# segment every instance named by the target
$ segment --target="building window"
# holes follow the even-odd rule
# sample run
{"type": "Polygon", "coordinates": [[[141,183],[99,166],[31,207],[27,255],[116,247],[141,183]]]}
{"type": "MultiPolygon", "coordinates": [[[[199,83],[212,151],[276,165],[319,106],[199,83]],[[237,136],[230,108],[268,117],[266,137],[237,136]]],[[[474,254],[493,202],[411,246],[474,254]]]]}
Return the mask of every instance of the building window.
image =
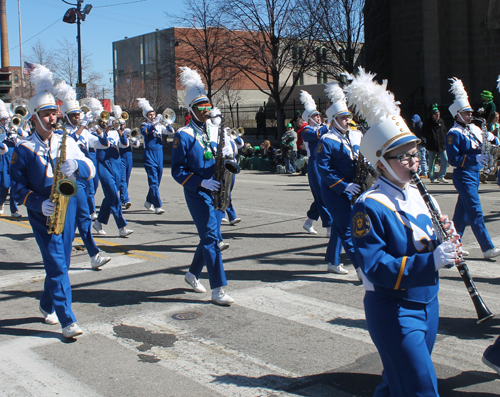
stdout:
{"type": "Polygon", "coordinates": [[[141,42],[140,47],[140,64],[143,65],[144,63],[143,54],[144,56],[143,51],[143,45],[141,42]]]}
{"type": "Polygon", "coordinates": [[[117,52],[118,51],[114,50],[114,68],[116,71],[117,67],[117,52]]]}
{"type": "Polygon", "coordinates": [[[19,79],[18,75],[16,74],[14,74],[14,83],[18,83],[19,79]]]}
{"type": "Polygon", "coordinates": [[[328,83],[328,73],[324,71],[323,73],[322,71],[323,77],[323,82],[321,83],[326,84],[328,83]]]}

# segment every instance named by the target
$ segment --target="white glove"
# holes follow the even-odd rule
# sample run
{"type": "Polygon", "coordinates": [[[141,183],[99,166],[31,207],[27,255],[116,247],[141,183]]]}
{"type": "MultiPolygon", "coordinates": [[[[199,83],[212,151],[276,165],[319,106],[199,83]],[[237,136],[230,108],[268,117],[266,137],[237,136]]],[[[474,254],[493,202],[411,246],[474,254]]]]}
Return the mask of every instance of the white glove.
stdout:
{"type": "Polygon", "coordinates": [[[127,138],[129,137],[131,133],[131,129],[129,128],[125,128],[123,131],[123,135],[127,137],[127,138]]]}
{"type": "Polygon", "coordinates": [[[483,166],[488,163],[489,159],[489,156],[483,154],[479,154],[477,155],[476,156],[476,160],[479,165],[483,166]]]}
{"type": "Polygon", "coordinates": [[[488,132],[487,139],[490,143],[491,142],[495,140],[495,136],[490,132],[488,132]]]}
{"type": "Polygon", "coordinates": [[[80,122],[80,125],[84,127],[87,127],[90,121],[90,116],[87,114],[85,114],[83,118],[80,122]]]}
{"type": "Polygon", "coordinates": [[[450,241],[446,241],[438,246],[434,251],[433,255],[435,266],[436,271],[442,268],[447,267],[447,268],[451,267],[455,264],[455,260],[457,257],[456,248],[455,244],[451,243],[450,241]]]}
{"type": "Polygon", "coordinates": [[[212,179],[204,179],[206,180],[202,180],[201,185],[204,188],[211,191],[218,191],[220,186],[220,182],[212,179]]]}
{"type": "Polygon", "coordinates": [[[449,220],[448,215],[443,215],[440,219],[441,224],[442,222],[443,228],[450,237],[454,237],[458,235],[458,234],[455,228],[454,223],[453,221],[449,220]]]}
{"type": "Polygon", "coordinates": [[[49,200],[51,199],[46,199],[42,204],[42,211],[43,215],[47,216],[51,216],[54,213],[55,207],[54,203],[49,200]]]}
{"type": "Polygon", "coordinates": [[[160,114],[158,114],[155,118],[155,119],[153,123],[155,125],[159,123],[162,119],[162,115],[160,114]]]}
{"type": "Polygon", "coordinates": [[[347,187],[345,188],[345,192],[347,192],[353,194],[358,194],[361,190],[361,188],[359,184],[353,183],[349,183],[347,187]]]}
{"type": "Polygon", "coordinates": [[[229,145],[225,145],[223,149],[222,153],[224,157],[233,157],[233,153],[234,154],[231,146],[229,145]]]}
{"type": "Polygon", "coordinates": [[[78,164],[76,160],[72,159],[68,159],[61,167],[61,171],[64,175],[68,177],[73,175],[76,171],[78,168],[78,164]]]}

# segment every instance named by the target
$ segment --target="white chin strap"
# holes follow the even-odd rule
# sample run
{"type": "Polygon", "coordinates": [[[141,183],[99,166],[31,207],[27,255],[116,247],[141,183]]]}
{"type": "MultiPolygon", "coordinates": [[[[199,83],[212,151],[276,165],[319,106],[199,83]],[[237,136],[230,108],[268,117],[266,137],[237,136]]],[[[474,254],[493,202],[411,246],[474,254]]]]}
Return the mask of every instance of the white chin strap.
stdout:
{"type": "Polygon", "coordinates": [[[459,117],[463,124],[467,125],[467,124],[463,118],[462,117],[460,112],[458,113],[457,114],[458,118],[459,117]]]}
{"type": "Polygon", "coordinates": [[[69,115],[66,115],[65,118],[68,123],[73,127],[74,127],[74,126],[70,120],[71,119],[67,116],[69,115]]]}
{"type": "Polygon", "coordinates": [[[399,182],[404,184],[407,182],[405,182],[398,177],[392,168],[384,157],[380,157],[379,161],[380,161],[394,178],[399,182]]]}
{"type": "Polygon", "coordinates": [[[309,118],[309,122],[311,122],[315,125],[317,126],[320,124],[318,123],[314,120],[311,118],[309,118]]]}
{"type": "Polygon", "coordinates": [[[333,121],[337,129],[342,132],[347,132],[349,128],[345,129],[341,127],[340,126],[337,121],[335,117],[333,120],[333,121]]]}
{"type": "Polygon", "coordinates": [[[39,122],[42,129],[47,132],[51,132],[51,130],[47,130],[44,126],[39,116],[38,112],[35,114],[39,122]]]}
{"type": "Polygon", "coordinates": [[[203,123],[203,122],[199,120],[192,108],[190,105],[188,108],[191,114],[198,122],[203,123]]]}

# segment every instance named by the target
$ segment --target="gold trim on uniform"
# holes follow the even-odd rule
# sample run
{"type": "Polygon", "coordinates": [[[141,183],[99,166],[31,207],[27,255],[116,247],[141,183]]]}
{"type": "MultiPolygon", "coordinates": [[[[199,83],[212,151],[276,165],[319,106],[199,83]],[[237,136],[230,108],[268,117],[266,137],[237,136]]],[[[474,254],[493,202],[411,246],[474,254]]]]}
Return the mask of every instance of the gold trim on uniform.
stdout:
{"type": "Polygon", "coordinates": [[[369,216],[363,212],[357,212],[352,219],[351,231],[352,235],[356,238],[361,238],[367,235],[371,229],[371,224],[369,216]]]}

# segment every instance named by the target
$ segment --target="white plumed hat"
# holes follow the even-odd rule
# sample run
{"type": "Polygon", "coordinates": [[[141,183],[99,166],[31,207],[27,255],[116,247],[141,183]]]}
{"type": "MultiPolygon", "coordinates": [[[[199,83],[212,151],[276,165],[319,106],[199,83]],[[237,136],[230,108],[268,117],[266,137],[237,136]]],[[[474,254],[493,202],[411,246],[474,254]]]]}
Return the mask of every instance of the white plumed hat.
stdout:
{"type": "Polygon", "coordinates": [[[326,115],[329,120],[333,120],[336,116],[349,115],[351,114],[347,106],[346,99],[344,92],[340,86],[336,83],[332,83],[325,86],[325,92],[330,100],[332,104],[326,111],[326,115]]]}
{"type": "Polygon", "coordinates": [[[0,119],[9,118],[10,116],[9,112],[5,104],[1,99],[0,102],[0,119]]]}
{"type": "Polygon", "coordinates": [[[191,109],[194,104],[204,102],[209,102],[201,77],[197,71],[189,68],[190,67],[180,67],[181,72],[180,77],[181,87],[185,87],[185,92],[184,103],[186,108],[191,109]]]}
{"type": "Polygon", "coordinates": [[[94,98],[88,98],[87,105],[91,110],[93,118],[99,118],[101,114],[101,113],[104,109],[101,102],[98,99],[94,98]]]}
{"type": "Polygon", "coordinates": [[[318,114],[320,114],[319,113],[316,108],[316,104],[312,96],[307,92],[303,90],[302,89],[300,96],[301,103],[303,104],[305,109],[302,115],[302,119],[306,122],[312,117],[318,114]]]}
{"type": "Polygon", "coordinates": [[[122,108],[118,105],[114,105],[113,108],[113,113],[115,118],[118,119],[121,117],[122,112],[122,108]]]}
{"type": "Polygon", "coordinates": [[[449,91],[455,95],[455,101],[450,105],[449,110],[454,118],[459,112],[466,111],[473,111],[473,110],[469,103],[468,99],[468,95],[461,80],[454,77],[448,80],[452,81],[451,87],[449,91]]]}
{"type": "Polygon", "coordinates": [[[146,117],[148,113],[153,112],[154,110],[147,99],[145,98],[137,98],[138,104],[138,106],[142,109],[142,113],[144,117],[146,117]]]}
{"type": "Polygon", "coordinates": [[[386,152],[393,150],[409,142],[414,141],[418,143],[420,140],[410,130],[403,119],[400,115],[399,102],[396,102],[392,93],[387,90],[387,80],[384,80],[382,84],[373,81],[375,75],[366,72],[360,67],[357,75],[353,77],[351,84],[347,86],[345,90],[348,98],[348,104],[354,108],[357,114],[364,118],[370,127],[363,136],[360,146],[360,151],[374,167],[378,161],[386,163],[383,157],[386,152]]]}
{"type": "Polygon", "coordinates": [[[30,76],[30,81],[33,86],[34,84],[35,94],[28,102],[28,109],[33,114],[37,113],[39,110],[52,109],[58,110],[53,92],[53,83],[52,72],[44,66],[36,63],[35,66],[30,76]]]}
{"type": "Polygon", "coordinates": [[[81,112],[80,108],[79,103],[76,99],[76,93],[74,89],[69,85],[66,82],[62,81],[55,86],[54,89],[55,96],[63,102],[60,108],[61,113],[66,116],[71,113],[81,112]]]}

